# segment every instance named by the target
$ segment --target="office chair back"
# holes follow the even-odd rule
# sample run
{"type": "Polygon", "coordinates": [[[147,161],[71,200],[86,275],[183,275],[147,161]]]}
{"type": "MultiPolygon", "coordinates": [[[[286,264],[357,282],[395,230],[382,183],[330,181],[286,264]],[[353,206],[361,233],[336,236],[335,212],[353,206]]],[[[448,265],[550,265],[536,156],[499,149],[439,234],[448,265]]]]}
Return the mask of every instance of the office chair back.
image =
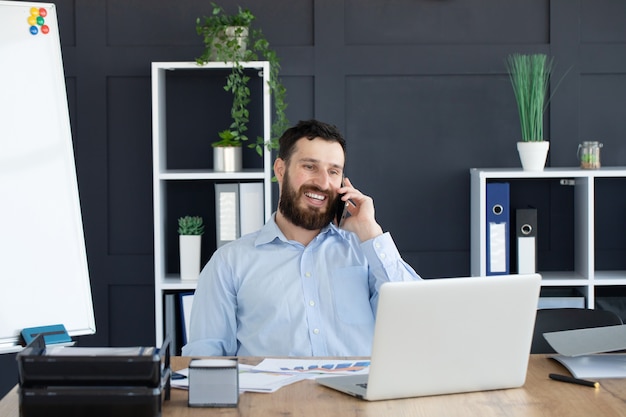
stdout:
{"type": "Polygon", "coordinates": [[[611,311],[605,310],[570,308],[555,308],[553,309],[541,309],[537,310],[534,333],[531,348],[531,353],[555,353],[554,349],[551,347],[544,337],[542,333],[558,331],[607,326],[623,324],[622,320],[618,315],[611,311]]]}

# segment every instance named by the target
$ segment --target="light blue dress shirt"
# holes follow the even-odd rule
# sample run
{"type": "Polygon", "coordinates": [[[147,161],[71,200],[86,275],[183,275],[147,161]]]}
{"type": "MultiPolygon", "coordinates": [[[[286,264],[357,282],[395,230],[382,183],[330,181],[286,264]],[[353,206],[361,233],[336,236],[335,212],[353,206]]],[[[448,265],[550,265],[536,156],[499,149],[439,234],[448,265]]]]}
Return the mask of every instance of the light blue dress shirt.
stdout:
{"type": "Polygon", "coordinates": [[[201,272],[193,303],[190,325],[189,343],[183,347],[182,355],[233,356],[370,356],[379,288],[384,282],[420,279],[419,275],[402,259],[389,232],[361,244],[356,234],[328,225],[307,247],[298,242],[287,240],[276,224],[274,215],[263,228],[217,250],[201,272]]]}

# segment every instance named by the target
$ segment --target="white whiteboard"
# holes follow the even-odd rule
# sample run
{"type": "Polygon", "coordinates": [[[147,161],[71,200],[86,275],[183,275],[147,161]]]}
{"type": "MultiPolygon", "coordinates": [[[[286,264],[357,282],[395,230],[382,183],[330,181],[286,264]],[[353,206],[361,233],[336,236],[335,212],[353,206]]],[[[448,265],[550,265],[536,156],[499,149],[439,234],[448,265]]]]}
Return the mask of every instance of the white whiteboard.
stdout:
{"type": "Polygon", "coordinates": [[[54,4],[0,1],[0,277],[0,352],[14,350],[22,328],[63,323],[71,335],[95,334],[95,324],[81,214],[56,10],[54,4]],[[32,22],[37,30],[30,31],[32,22]]]}

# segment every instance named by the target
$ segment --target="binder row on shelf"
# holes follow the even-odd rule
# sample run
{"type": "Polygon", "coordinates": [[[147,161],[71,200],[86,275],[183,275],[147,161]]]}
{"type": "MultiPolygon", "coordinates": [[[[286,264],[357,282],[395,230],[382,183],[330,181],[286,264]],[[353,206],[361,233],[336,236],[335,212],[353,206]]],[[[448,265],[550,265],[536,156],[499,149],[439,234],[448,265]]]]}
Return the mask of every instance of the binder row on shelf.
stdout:
{"type": "Polygon", "coordinates": [[[260,182],[249,182],[245,183],[215,183],[216,211],[216,226],[217,248],[235,240],[240,237],[252,232],[259,230],[264,224],[264,185],[260,182]]]}
{"type": "MultiPolygon", "coordinates": [[[[486,257],[487,275],[505,275],[510,273],[512,260],[516,261],[517,268],[516,272],[520,274],[536,273],[538,269],[537,262],[538,222],[537,209],[529,207],[523,208],[512,208],[510,201],[510,185],[506,182],[488,182],[486,186],[486,257]]],[[[585,308],[585,296],[574,288],[554,288],[544,287],[541,292],[538,308],[585,308]]]]}
{"type": "Polygon", "coordinates": [[[515,224],[511,223],[511,209],[509,183],[505,182],[493,182],[487,184],[486,222],[487,226],[487,275],[505,275],[511,273],[511,248],[516,248],[517,274],[531,274],[537,272],[537,208],[520,208],[515,210],[515,224]],[[515,239],[515,244],[511,245],[512,239],[515,239]]]}
{"type": "Polygon", "coordinates": [[[171,351],[176,356],[181,354],[181,349],[187,342],[187,336],[189,332],[190,315],[194,292],[192,291],[180,291],[178,292],[171,292],[164,295],[165,318],[164,323],[164,333],[171,336],[171,351]]]}
{"type": "Polygon", "coordinates": [[[19,380],[20,417],[43,417],[67,415],[155,417],[161,416],[162,401],[170,399],[170,345],[167,337],[159,351],[153,347],[133,347],[107,348],[46,346],[43,335],[39,335],[22,351],[17,355],[19,380]]]}
{"type": "Polygon", "coordinates": [[[510,185],[505,182],[486,183],[486,245],[487,275],[505,275],[511,272],[511,249],[516,248],[515,258],[517,262],[517,274],[537,273],[537,210],[533,208],[523,208],[515,209],[515,223],[511,223],[510,185]]]}

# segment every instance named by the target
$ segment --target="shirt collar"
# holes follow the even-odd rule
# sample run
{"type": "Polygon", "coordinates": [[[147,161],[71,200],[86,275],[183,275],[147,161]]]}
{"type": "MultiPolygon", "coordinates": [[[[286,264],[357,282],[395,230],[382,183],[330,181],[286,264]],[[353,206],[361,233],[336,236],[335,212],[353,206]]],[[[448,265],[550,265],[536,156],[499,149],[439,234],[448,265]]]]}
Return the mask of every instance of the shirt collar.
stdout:
{"type": "MultiPolygon", "coordinates": [[[[278,239],[284,242],[289,242],[276,223],[275,219],[276,213],[275,211],[268,221],[261,229],[255,241],[255,246],[258,246],[270,243],[277,239],[278,239]]],[[[317,238],[322,235],[329,235],[327,236],[337,235],[348,241],[347,235],[349,232],[339,228],[333,223],[331,223],[322,229],[317,238]]]]}

